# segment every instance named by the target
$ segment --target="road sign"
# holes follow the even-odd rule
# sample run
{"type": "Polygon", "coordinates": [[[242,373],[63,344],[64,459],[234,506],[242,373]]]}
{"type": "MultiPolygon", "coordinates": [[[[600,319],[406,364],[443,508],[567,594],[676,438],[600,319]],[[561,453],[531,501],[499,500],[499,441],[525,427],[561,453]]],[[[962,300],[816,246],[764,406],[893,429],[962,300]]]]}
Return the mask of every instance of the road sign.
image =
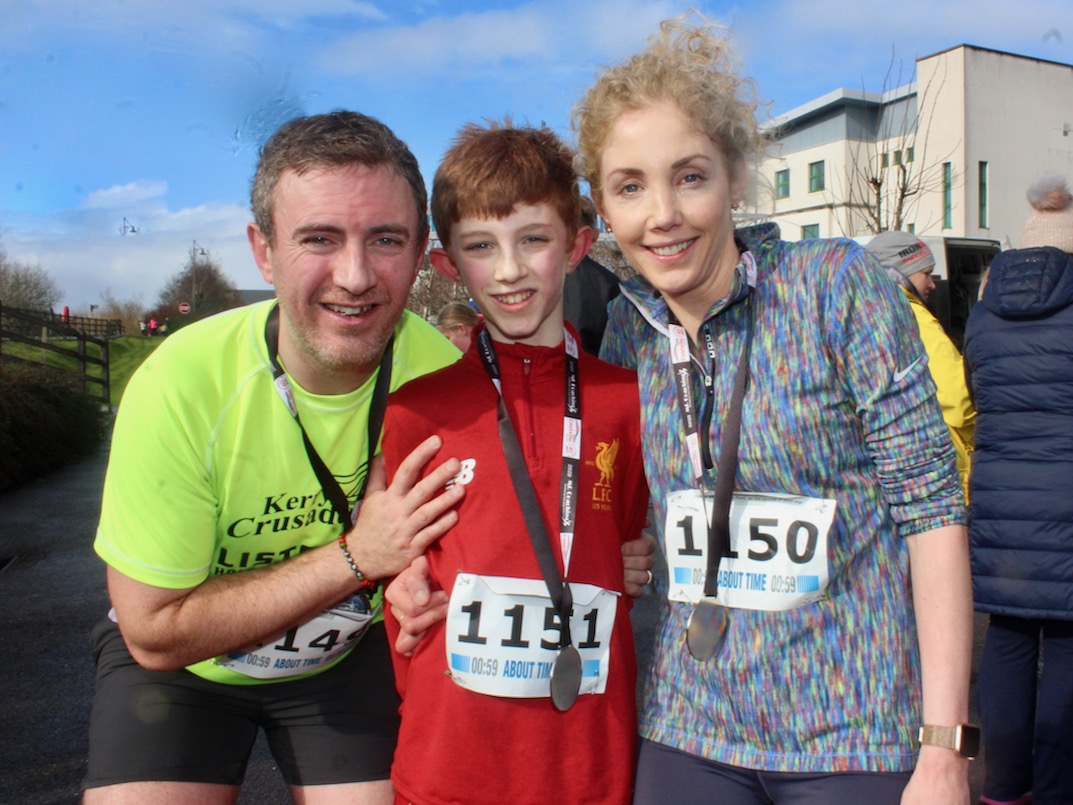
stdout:
{"type": "Polygon", "coordinates": [[[190,304],[187,302],[179,302],[178,309],[181,314],[187,314],[190,312],[191,308],[190,304]]]}

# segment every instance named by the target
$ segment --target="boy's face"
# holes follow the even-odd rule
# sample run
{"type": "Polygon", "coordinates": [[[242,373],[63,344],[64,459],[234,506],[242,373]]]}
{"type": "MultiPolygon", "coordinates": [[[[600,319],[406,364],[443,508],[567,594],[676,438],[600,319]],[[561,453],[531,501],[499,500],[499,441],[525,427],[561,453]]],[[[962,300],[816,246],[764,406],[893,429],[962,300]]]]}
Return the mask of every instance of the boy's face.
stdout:
{"type": "Polygon", "coordinates": [[[465,217],[451,227],[451,245],[448,250],[434,249],[430,256],[435,267],[451,279],[463,282],[484,317],[491,336],[495,341],[553,347],[561,343],[563,331],[562,293],[565,275],[577,265],[587,252],[593,237],[591,229],[581,227],[572,237],[560,216],[549,203],[516,206],[510,215],[502,219],[465,217]]]}

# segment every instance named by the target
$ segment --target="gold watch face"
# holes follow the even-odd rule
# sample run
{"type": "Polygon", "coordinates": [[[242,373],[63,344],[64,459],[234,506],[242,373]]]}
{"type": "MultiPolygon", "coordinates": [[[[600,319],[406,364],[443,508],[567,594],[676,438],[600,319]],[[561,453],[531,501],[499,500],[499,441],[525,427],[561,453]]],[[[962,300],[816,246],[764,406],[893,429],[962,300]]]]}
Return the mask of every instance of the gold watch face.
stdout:
{"type": "Polygon", "coordinates": [[[964,757],[972,759],[978,756],[981,742],[981,733],[979,727],[969,724],[959,725],[958,732],[957,751],[964,757]]]}

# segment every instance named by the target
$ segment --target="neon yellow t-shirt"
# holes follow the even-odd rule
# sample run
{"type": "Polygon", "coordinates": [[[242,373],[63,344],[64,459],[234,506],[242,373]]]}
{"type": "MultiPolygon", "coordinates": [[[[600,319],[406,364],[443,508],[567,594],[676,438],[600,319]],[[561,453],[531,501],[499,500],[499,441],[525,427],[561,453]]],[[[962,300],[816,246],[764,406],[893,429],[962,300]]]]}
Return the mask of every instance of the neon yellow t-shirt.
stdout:
{"type": "MultiPolygon", "coordinates": [[[[264,337],[264,326],[275,299],[226,312],[172,334],[137,370],[127,386],[116,419],[95,547],[98,556],[122,574],[146,584],[175,590],[197,586],[211,575],[228,574],[271,564],[337,539],[341,527],[311,467],[298,426],[275,389],[264,337]]],[[[345,395],[313,395],[291,380],[302,422],[315,448],[347,494],[352,506],[366,472],[368,411],[376,374],[359,389],[345,395]]],[[[391,390],[419,376],[454,362],[461,353],[434,328],[407,310],[395,330],[391,390]]],[[[248,684],[258,681],[205,660],[188,668],[202,677],[223,683],[248,684]]]]}

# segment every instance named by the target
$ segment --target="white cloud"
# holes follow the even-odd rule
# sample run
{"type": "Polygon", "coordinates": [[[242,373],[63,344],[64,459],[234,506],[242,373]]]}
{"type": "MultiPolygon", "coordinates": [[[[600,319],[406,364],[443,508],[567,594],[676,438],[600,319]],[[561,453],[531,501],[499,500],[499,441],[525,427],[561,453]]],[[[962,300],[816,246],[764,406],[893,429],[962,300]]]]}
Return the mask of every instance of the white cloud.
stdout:
{"type": "Polygon", "coordinates": [[[140,295],[150,304],[167,278],[180,268],[194,240],[214,253],[240,287],[261,287],[244,235],[249,210],[236,203],[244,196],[256,146],[287,116],[337,106],[364,109],[399,127],[430,173],[451,134],[463,120],[507,113],[563,129],[571,106],[599,69],[641,49],[660,21],[695,5],[712,18],[731,25],[736,49],[776,114],[842,86],[880,90],[892,52],[911,73],[914,58],[964,43],[1073,64],[1073,21],[1069,0],[907,0],[899,5],[870,5],[854,0],[539,0],[473,2],[313,0],[192,0],[182,4],[167,0],[0,0],[0,50],[5,68],[0,109],[0,180],[0,244],[12,257],[37,261],[54,275],[72,306],[96,302],[107,288],[118,298],[140,295]],[[103,155],[121,151],[137,156],[117,166],[103,155]],[[124,217],[140,230],[137,236],[119,237],[124,217]],[[71,206],[47,216],[26,211],[71,206]],[[157,120],[169,128],[142,135],[157,120]],[[83,187],[98,188],[78,203],[83,187]]]}
{"type": "Polygon", "coordinates": [[[513,70],[523,66],[547,68],[555,72],[593,64],[640,47],[660,19],[676,14],[676,6],[669,2],[599,0],[581,3],[565,0],[519,5],[511,9],[461,13],[453,16],[435,16],[410,25],[363,30],[338,40],[324,54],[322,62],[329,71],[374,77],[428,75],[430,80],[453,81],[508,68],[513,70]]]}
{"type": "Polygon", "coordinates": [[[206,8],[216,8],[279,20],[292,19],[306,19],[312,17],[352,18],[385,21],[389,19],[389,15],[378,7],[376,3],[353,0],[304,0],[300,3],[296,3],[292,0],[231,0],[221,3],[216,0],[202,0],[198,5],[202,5],[206,8]]]}
{"type": "Polygon", "coordinates": [[[258,50],[266,33],[273,30],[287,31],[326,21],[385,22],[391,18],[374,3],[351,0],[304,0],[300,4],[289,0],[188,0],[178,3],[168,0],[97,0],[90,4],[82,0],[45,0],[27,3],[16,0],[0,0],[0,45],[21,50],[32,50],[71,36],[126,40],[126,44],[150,43],[152,48],[187,50],[194,46],[203,47],[208,55],[223,44],[230,48],[258,50]]]}
{"type": "Polygon", "coordinates": [[[157,181],[140,180],[128,184],[91,192],[86,197],[83,206],[88,209],[128,209],[143,202],[161,199],[167,194],[168,184],[163,181],[157,181]]]}
{"type": "Polygon", "coordinates": [[[1060,62],[1073,62],[1073,20],[1069,0],[1034,0],[1030,4],[1013,0],[906,0],[896,6],[861,3],[857,0],[775,0],[763,4],[762,10],[751,5],[736,13],[734,20],[735,41],[746,63],[746,72],[758,80],[762,98],[772,100],[774,115],[840,87],[875,91],[909,81],[913,76],[916,59],[965,43],[1060,62]],[[1049,32],[1056,29],[1061,33],[1060,38],[1049,32]]]}
{"type": "MultiPolygon", "coordinates": [[[[876,7],[853,0],[785,0],[775,20],[778,27],[799,32],[798,39],[814,44],[818,41],[812,34],[847,35],[847,40],[831,39],[831,52],[837,52],[841,42],[870,47],[889,41],[942,41],[949,47],[961,44],[990,45],[984,40],[1021,41],[1032,46],[1040,42],[1049,29],[1066,29],[1065,34],[1073,37],[1073,14],[1068,0],[1033,0],[1029,3],[1006,0],[906,0],[878,16],[876,7]]],[[[928,55],[931,51],[926,48],[906,54],[909,58],[928,55]]]]}
{"type": "Polygon", "coordinates": [[[99,303],[105,291],[120,301],[135,300],[146,306],[152,305],[166,282],[184,266],[194,241],[212,255],[239,289],[267,288],[256,267],[244,232],[251,213],[244,205],[208,204],[171,211],[166,209],[158,197],[150,197],[144,205],[134,205],[121,216],[114,208],[99,206],[46,215],[15,213],[5,215],[0,241],[9,258],[41,266],[54,278],[64,297],[61,302],[75,309],[86,309],[90,303],[99,303]],[[124,217],[139,230],[136,234],[120,235],[124,217]]]}
{"type": "Polygon", "coordinates": [[[625,3],[603,0],[599,2],[569,4],[569,14],[574,18],[571,22],[577,33],[577,49],[574,55],[588,61],[602,62],[607,59],[618,59],[639,50],[656,31],[659,21],[677,16],[683,12],[684,6],[674,2],[647,2],[640,0],[625,3]]]}

